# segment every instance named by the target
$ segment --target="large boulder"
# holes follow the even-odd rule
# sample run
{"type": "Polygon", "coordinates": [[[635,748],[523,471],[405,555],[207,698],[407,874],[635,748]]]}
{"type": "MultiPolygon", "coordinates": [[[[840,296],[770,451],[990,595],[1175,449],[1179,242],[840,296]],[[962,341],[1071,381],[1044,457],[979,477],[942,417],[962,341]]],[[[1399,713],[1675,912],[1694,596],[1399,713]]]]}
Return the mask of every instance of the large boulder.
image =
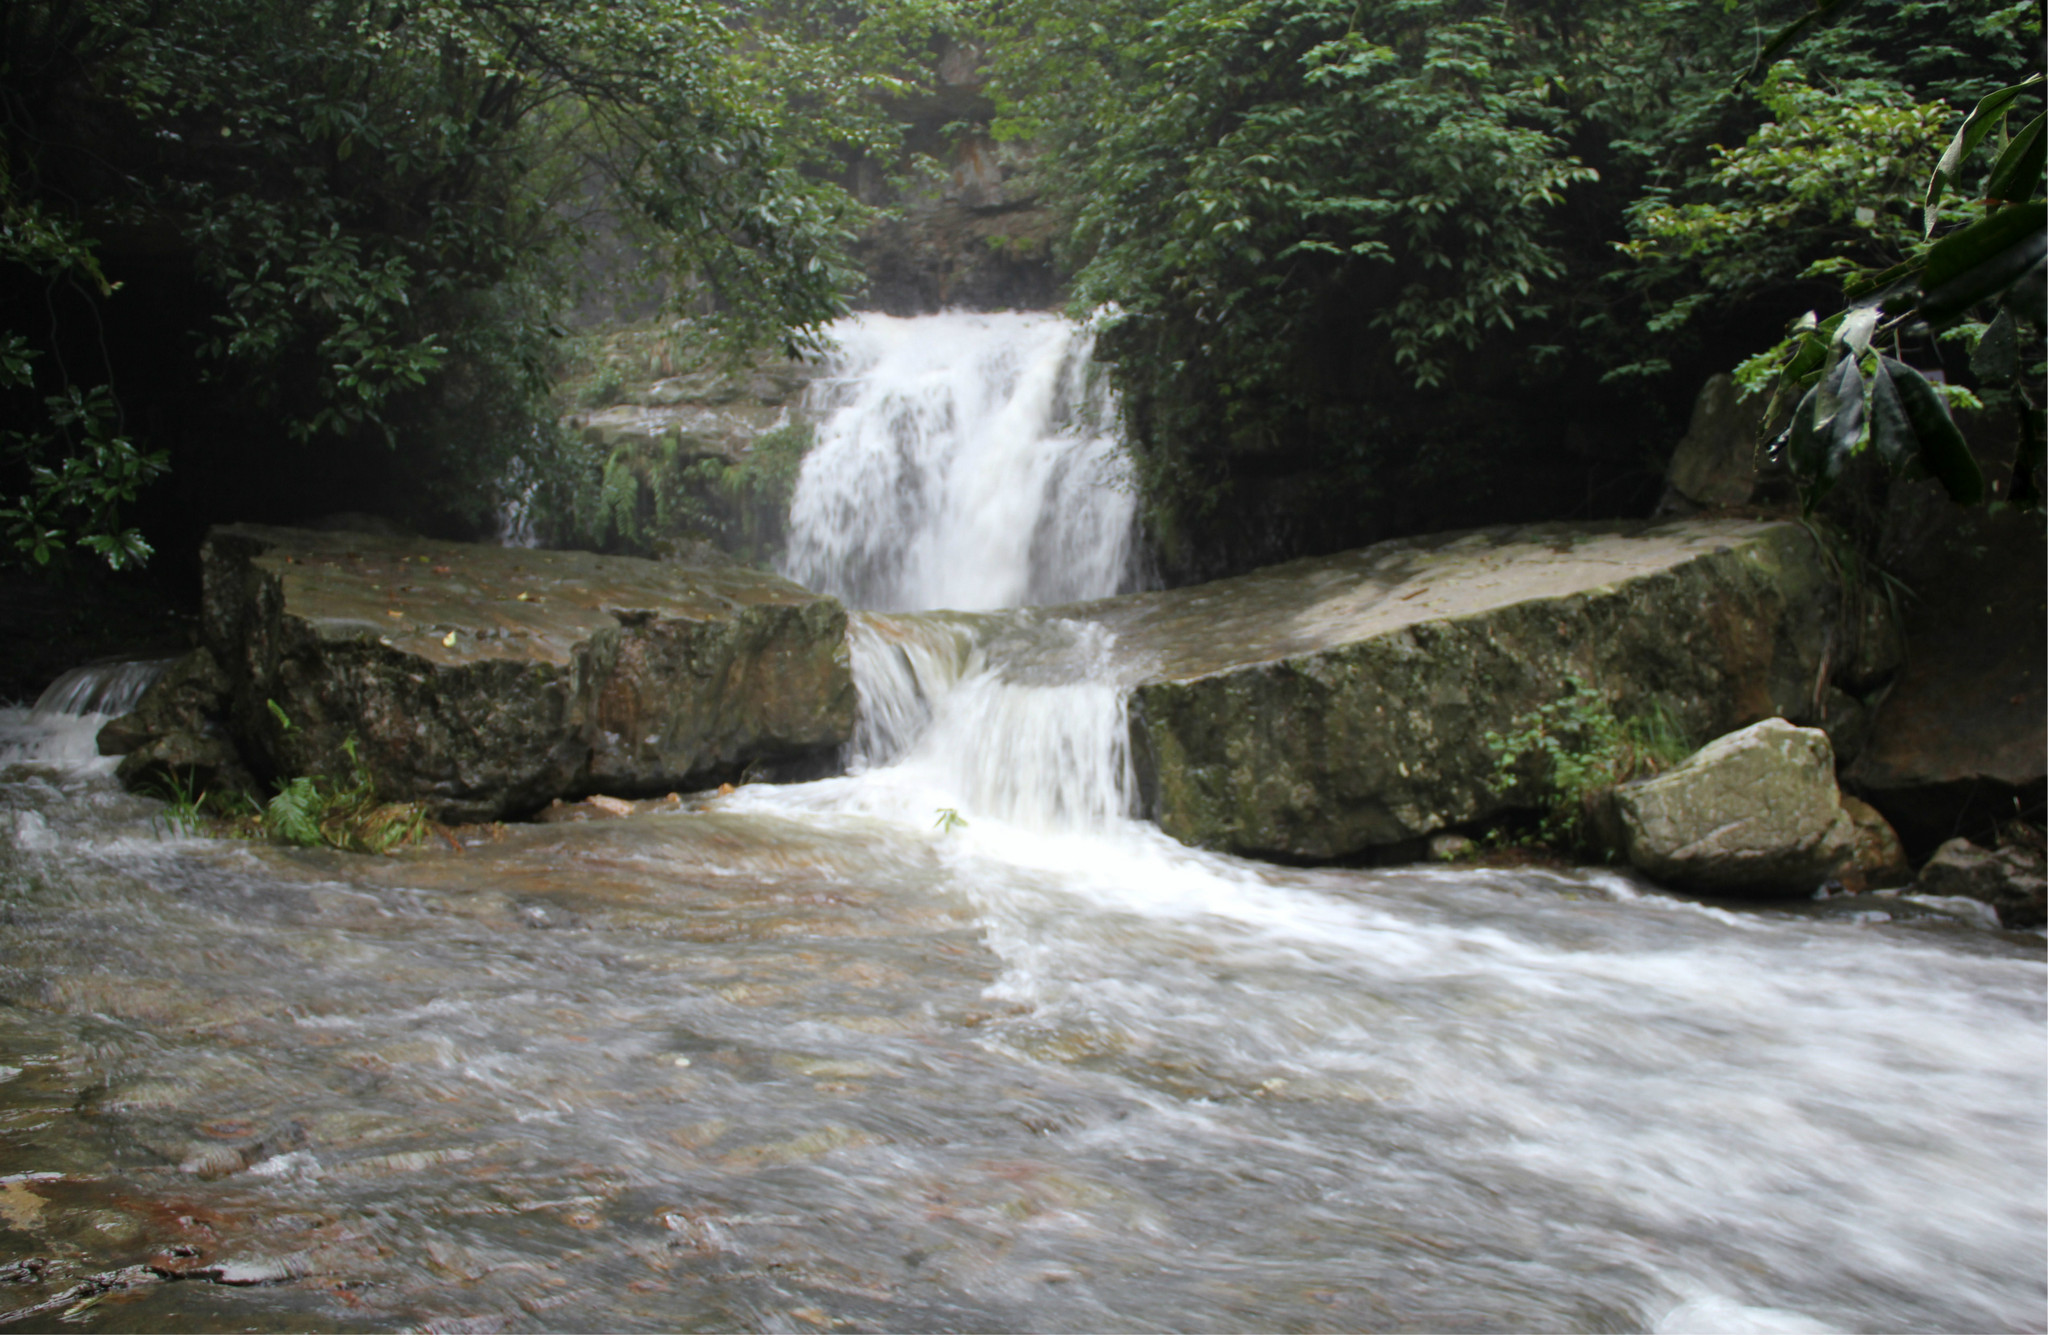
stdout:
{"type": "Polygon", "coordinates": [[[728,564],[689,566],[583,553],[475,546],[418,539],[237,525],[213,530],[203,548],[205,635],[232,686],[231,732],[255,767],[275,774],[348,773],[347,740],[356,739],[363,764],[386,798],[423,801],[446,819],[494,818],[531,809],[556,796],[604,791],[650,791],[735,777],[748,765],[819,763],[850,736],[855,704],[842,605],[772,575],[728,564]]]}
{"type": "Polygon", "coordinates": [[[1835,776],[1833,752],[1824,733],[1773,717],[1717,739],[1668,772],[1619,786],[1612,795],[1625,860],[1653,879],[1680,888],[1714,894],[1779,896],[1810,893],[1856,863],[1859,841],[1857,822],[1842,803],[1835,776]]]}
{"type": "Polygon", "coordinates": [[[1743,396],[1733,377],[1723,372],[1708,378],[1696,401],[1687,432],[1675,448],[1667,472],[1667,492],[1659,507],[1660,513],[1675,514],[1742,505],[1751,500],[1757,481],[1756,440],[1767,395],[1743,396]]]}
{"type": "Polygon", "coordinates": [[[1896,643],[1848,653],[1861,621],[1845,617],[1839,568],[1799,524],[1696,519],[1665,522],[1531,525],[1404,540],[1199,586],[1063,609],[1058,614],[1100,621],[1119,636],[1119,656],[1144,665],[1130,692],[1134,748],[1148,811],[1177,839],[1240,853],[1289,859],[1338,859],[1503,813],[1510,799],[1496,790],[1488,732],[1507,732],[1519,716],[1568,694],[1574,676],[1596,688],[1624,718],[1662,707],[1689,736],[1712,737],[1769,716],[1819,722],[1838,665],[1897,653],[1896,643]]]}
{"type": "Polygon", "coordinates": [[[1886,814],[1917,859],[1956,835],[1992,844],[2000,824],[2017,818],[2040,823],[2048,790],[2048,570],[2042,516],[2009,510],[1990,512],[1953,506],[1931,482],[1898,487],[1888,516],[1883,564],[1905,587],[1900,597],[1910,654],[1871,722],[1869,747],[1845,770],[1844,783],[1886,814]]]}

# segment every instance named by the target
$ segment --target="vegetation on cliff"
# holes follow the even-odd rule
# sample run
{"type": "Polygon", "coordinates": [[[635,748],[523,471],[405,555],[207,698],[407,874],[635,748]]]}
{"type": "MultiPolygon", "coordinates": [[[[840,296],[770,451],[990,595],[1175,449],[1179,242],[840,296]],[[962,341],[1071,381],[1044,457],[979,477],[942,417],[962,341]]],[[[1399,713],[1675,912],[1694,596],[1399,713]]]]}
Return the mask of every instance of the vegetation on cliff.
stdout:
{"type": "Polygon", "coordinates": [[[0,16],[0,388],[8,428],[0,444],[0,523],[9,552],[39,563],[82,545],[120,566],[149,555],[139,526],[175,529],[189,516],[293,518],[345,509],[382,510],[443,528],[482,521],[515,458],[545,471],[561,452],[547,400],[557,324],[594,239],[639,254],[647,281],[739,343],[809,348],[858,282],[845,256],[861,211],[833,174],[843,153],[890,151],[897,128],[877,95],[900,88],[930,29],[916,2],[709,4],[694,0],[333,0],[19,0],[0,16]]]}
{"type": "MultiPolygon", "coordinates": [[[[1097,311],[1165,570],[1183,578],[1406,532],[1513,519],[1643,513],[1702,374],[1752,357],[1752,382],[1787,373],[1781,422],[1847,360],[1874,386],[1870,422],[1899,424],[1925,396],[1897,367],[1941,368],[1950,393],[2013,405],[2039,352],[2038,324],[1977,309],[1881,328],[1821,319],[1930,246],[1920,189],[1969,106],[2006,86],[2005,128],[1943,165],[1936,233],[1970,226],[1988,195],[2033,199],[2039,180],[1984,182],[2038,121],[2040,6],[2003,0],[1681,3],[1677,0],[1109,0],[1083,8],[1044,0],[772,0],[715,6],[699,0],[19,0],[0,17],[0,408],[0,541],[31,564],[83,550],[125,566],[210,519],[375,510],[451,535],[482,527],[508,487],[568,498],[606,495],[606,461],[558,430],[547,390],[560,362],[560,324],[597,252],[635,255],[669,311],[740,345],[804,352],[856,293],[854,162],[904,164],[902,118],[938,59],[985,54],[995,135],[1036,144],[1035,196],[1060,212],[1076,310],[1097,311]],[[1797,43],[1766,43],[1810,12],[1797,43]]],[[[1808,412],[1794,461],[1814,477],[1876,436],[1842,416],[1808,412]]]]}
{"type": "Polygon", "coordinates": [[[1015,0],[997,48],[998,133],[1034,137],[1048,149],[1043,183],[1069,214],[1077,306],[1112,310],[1100,347],[1114,365],[1154,521],[1172,563],[1194,568],[1407,531],[1538,514],[1639,512],[1655,498],[1657,443],[1671,439],[1700,376],[1776,341],[1788,316],[1839,306],[1844,276],[1888,262],[1919,232],[1918,190],[1961,108],[2038,64],[2039,9],[1987,0],[1941,7],[1896,0],[1842,6],[1757,85],[1733,79],[1802,4],[1730,6],[1578,0],[1560,5],[1233,0],[1095,7],[1081,17],[1033,0],[1015,0]]]}

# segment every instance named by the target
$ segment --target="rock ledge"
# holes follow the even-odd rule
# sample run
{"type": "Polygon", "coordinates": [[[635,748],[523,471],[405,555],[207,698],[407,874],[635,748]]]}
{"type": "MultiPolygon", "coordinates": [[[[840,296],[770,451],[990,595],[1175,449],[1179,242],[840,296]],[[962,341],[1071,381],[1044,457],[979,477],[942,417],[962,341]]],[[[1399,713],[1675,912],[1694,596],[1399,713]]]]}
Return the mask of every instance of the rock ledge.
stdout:
{"type": "Polygon", "coordinates": [[[583,553],[478,546],[399,537],[237,525],[214,529],[203,548],[205,636],[233,688],[229,728],[252,767],[275,774],[347,773],[344,739],[357,737],[364,763],[385,797],[425,802],[445,820],[478,820],[522,813],[556,796],[657,790],[715,781],[753,765],[822,762],[850,735],[855,704],[841,604],[770,574],[728,565],[689,566],[583,553]]]}

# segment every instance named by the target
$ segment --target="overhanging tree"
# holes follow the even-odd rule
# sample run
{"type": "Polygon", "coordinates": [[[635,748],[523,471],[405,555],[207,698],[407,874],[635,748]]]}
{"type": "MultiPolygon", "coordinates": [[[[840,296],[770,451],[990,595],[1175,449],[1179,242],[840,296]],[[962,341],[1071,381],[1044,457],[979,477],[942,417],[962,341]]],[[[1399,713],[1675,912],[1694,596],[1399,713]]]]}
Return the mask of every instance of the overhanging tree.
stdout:
{"type": "Polygon", "coordinates": [[[858,279],[844,258],[860,209],[830,178],[841,152],[888,149],[894,132],[874,93],[901,88],[944,4],[879,0],[847,6],[632,0],[15,0],[0,16],[0,352],[8,430],[0,446],[0,518],[13,551],[36,562],[82,544],[119,566],[148,554],[122,512],[195,436],[194,414],[217,413],[224,430],[262,435],[261,452],[233,454],[238,469],[277,470],[317,455],[374,468],[423,498],[416,510],[475,517],[514,458],[545,470],[552,447],[546,404],[555,313],[570,296],[591,214],[619,221],[673,297],[717,324],[732,344],[810,349],[858,279]],[[149,370],[122,338],[139,327],[204,386],[148,422],[149,370]]]}

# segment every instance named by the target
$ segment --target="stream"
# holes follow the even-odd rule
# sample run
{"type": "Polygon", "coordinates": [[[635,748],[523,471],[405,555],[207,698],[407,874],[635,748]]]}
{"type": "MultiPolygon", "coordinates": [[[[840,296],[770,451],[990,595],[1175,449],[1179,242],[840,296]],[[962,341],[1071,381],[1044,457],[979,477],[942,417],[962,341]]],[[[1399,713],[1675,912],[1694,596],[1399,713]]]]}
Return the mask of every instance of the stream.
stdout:
{"type": "Polygon", "coordinates": [[[83,672],[36,708],[0,712],[0,1167],[0,1328],[105,1330],[1420,1331],[2013,1331],[2048,1326],[2048,1011],[2041,940],[1944,924],[1722,910],[1602,870],[1284,868],[1187,849],[1133,818],[1121,686],[1132,672],[1109,633],[1031,609],[1139,585],[1132,499],[1085,371],[1086,334],[1048,316],[955,316],[850,321],[793,509],[790,575],[849,599],[862,715],[843,778],[709,795],[628,819],[504,827],[496,837],[373,858],[180,835],[155,801],[121,792],[90,739],[148,678],[142,669],[83,672]]]}

